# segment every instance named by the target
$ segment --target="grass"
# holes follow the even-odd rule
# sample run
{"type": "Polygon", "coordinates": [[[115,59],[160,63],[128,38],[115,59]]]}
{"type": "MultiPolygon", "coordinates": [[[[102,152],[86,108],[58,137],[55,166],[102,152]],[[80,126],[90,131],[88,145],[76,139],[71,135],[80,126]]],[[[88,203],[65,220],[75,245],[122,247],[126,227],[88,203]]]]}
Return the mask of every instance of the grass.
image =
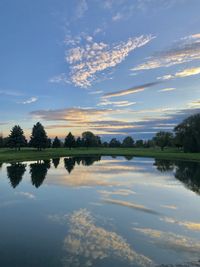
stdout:
{"type": "Polygon", "coordinates": [[[20,151],[16,151],[9,149],[0,149],[0,162],[28,161],[35,160],[50,159],[50,158],[70,156],[90,156],[94,155],[105,156],[125,156],[152,157],[162,159],[179,160],[200,161],[200,153],[185,153],[181,152],[176,149],[166,149],[162,151],[158,149],[146,148],[147,149],[141,148],[143,149],[133,148],[88,148],[90,149],[84,148],[75,148],[70,150],[65,148],[52,149],[47,149],[39,152],[34,149],[28,148],[24,148],[20,151]]]}

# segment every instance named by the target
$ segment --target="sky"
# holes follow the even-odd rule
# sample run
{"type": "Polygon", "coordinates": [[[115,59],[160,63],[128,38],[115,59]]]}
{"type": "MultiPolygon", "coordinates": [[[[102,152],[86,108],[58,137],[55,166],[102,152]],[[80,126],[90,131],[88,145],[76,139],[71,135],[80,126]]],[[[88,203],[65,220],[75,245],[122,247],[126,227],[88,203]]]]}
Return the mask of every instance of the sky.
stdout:
{"type": "Polygon", "coordinates": [[[32,127],[38,120],[44,125],[50,137],[58,136],[63,139],[70,130],[76,136],[87,130],[91,131],[105,139],[114,137],[123,138],[127,135],[131,135],[135,140],[141,138],[145,139],[150,138],[158,131],[170,131],[185,118],[200,111],[200,0],[194,0],[33,0],[0,0],[0,133],[6,136],[14,125],[19,124],[29,138],[32,127]]]}

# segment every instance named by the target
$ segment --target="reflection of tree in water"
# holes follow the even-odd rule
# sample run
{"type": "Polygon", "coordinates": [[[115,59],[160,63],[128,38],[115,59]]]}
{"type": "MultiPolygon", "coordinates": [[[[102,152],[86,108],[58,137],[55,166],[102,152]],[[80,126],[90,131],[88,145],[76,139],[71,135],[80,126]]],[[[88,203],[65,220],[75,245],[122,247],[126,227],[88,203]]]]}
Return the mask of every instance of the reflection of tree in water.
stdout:
{"type": "Polygon", "coordinates": [[[168,160],[160,160],[156,159],[154,164],[157,168],[159,171],[164,172],[171,171],[175,170],[175,175],[174,173],[175,178],[182,182],[189,189],[199,194],[200,194],[200,163],[196,162],[177,161],[175,162],[168,160]]]}
{"type": "Polygon", "coordinates": [[[169,160],[165,160],[155,159],[154,166],[156,166],[157,170],[159,170],[161,172],[173,171],[174,167],[174,162],[169,160]]]}
{"type": "Polygon", "coordinates": [[[74,169],[75,163],[75,159],[73,158],[66,158],[65,157],[64,162],[65,167],[69,174],[70,174],[73,169],[74,169]]]}
{"type": "Polygon", "coordinates": [[[10,180],[10,182],[13,188],[15,188],[21,181],[24,174],[26,170],[26,165],[21,163],[12,163],[11,165],[7,167],[7,175],[10,180]]]}
{"type": "Polygon", "coordinates": [[[60,158],[53,158],[52,161],[55,168],[57,168],[60,162],[60,158]]]}
{"type": "Polygon", "coordinates": [[[99,161],[101,160],[101,156],[94,156],[92,157],[80,157],[76,158],[78,157],[75,158],[76,162],[81,161],[82,165],[85,166],[89,166],[94,164],[94,162],[99,161]]]}
{"type": "Polygon", "coordinates": [[[133,159],[133,156],[129,155],[124,156],[124,157],[127,161],[128,159],[128,161],[133,159]]]}
{"type": "Polygon", "coordinates": [[[64,163],[65,167],[69,174],[73,170],[76,163],[79,165],[82,164],[84,166],[89,166],[94,164],[94,162],[99,161],[101,160],[101,156],[95,156],[91,157],[76,157],[66,158],[64,159],[64,163]]]}
{"type": "Polygon", "coordinates": [[[37,188],[42,185],[43,182],[46,177],[48,170],[50,167],[50,160],[44,160],[43,162],[39,161],[36,163],[30,164],[30,172],[31,176],[32,184],[37,188]]]}
{"type": "Polygon", "coordinates": [[[175,177],[180,181],[184,183],[186,187],[195,192],[199,194],[200,194],[200,164],[197,162],[183,162],[181,161],[176,163],[176,168],[175,177]]]}
{"type": "Polygon", "coordinates": [[[3,164],[3,163],[0,162],[0,170],[2,168],[3,164]]]}

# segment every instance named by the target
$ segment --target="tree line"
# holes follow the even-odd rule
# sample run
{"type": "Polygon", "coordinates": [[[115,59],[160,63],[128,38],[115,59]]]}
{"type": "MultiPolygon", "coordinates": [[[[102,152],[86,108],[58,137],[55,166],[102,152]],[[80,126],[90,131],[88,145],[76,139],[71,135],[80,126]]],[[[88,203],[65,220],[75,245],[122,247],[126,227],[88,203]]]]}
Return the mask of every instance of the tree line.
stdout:
{"type": "Polygon", "coordinates": [[[67,135],[63,141],[56,136],[53,140],[49,138],[45,130],[43,125],[39,122],[34,125],[32,129],[32,133],[28,142],[20,125],[16,125],[12,128],[8,137],[3,138],[3,136],[0,136],[0,147],[9,147],[19,151],[23,147],[31,147],[35,148],[39,151],[46,148],[56,148],[65,147],[71,149],[77,147],[107,147],[120,148],[118,147],[131,148],[135,147],[137,148],[141,148],[160,147],[162,151],[166,147],[176,147],[183,150],[185,152],[200,152],[200,113],[189,117],[175,127],[173,132],[163,131],[157,132],[152,139],[146,140],[141,139],[136,141],[130,136],[125,137],[122,141],[113,138],[108,142],[104,141],[104,143],[99,136],[89,131],[83,132],[81,136],[76,138],[70,131],[67,135]]]}

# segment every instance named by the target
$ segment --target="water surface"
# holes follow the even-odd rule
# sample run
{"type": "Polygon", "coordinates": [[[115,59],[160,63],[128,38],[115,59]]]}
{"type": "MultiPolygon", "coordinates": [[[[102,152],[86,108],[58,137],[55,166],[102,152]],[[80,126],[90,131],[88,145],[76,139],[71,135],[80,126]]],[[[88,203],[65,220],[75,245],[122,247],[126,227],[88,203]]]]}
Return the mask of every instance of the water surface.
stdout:
{"type": "Polygon", "coordinates": [[[6,164],[0,164],[0,266],[7,267],[69,267],[104,267],[113,266],[117,267],[126,266],[152,266],[164,264],[179,264],[199,260],[200,244],[200,163],[190,162],[157,160],[148,158],[99,157],[56,158],[51,160],[6,164]]]}

